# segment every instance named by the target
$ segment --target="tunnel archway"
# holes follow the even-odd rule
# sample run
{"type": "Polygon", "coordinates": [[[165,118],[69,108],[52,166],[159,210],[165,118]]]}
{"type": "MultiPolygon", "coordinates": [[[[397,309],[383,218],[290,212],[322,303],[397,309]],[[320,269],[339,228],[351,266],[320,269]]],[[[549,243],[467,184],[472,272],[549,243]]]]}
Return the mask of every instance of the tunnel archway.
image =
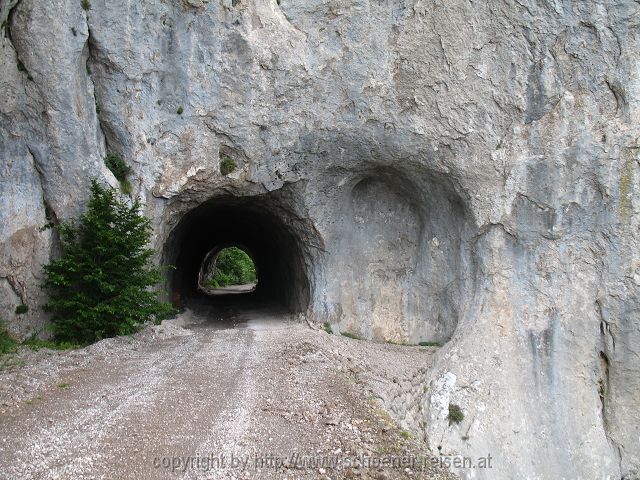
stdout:
{"type": "Polygon", "coordinates": [[[207,257],[228,246],[239,246],[251,256],[259,273],[259,281],[253,291],[245,295],[262,304],[277,304],[283,306],[293,313],[304,312],[309,304],[311,293],[309,269],[311,262],[307,239],[314,233],[308,223],[283,206],[275,195],[266,194],[248,197],[222,196],[208,200],[184,214],[169,236],[165,244],[163,264],[173,266],[168,271],[167,286],[171,302],[178,308],[186,307],[191,302],[216,300],[199,288],[199,278],[203,263],[207,257]]]}
{"type": "Polygon", "coordinates": [[[216,295],[248,293],[255,291],[258,283],[258,274],[253,256],[247,248],[241,245],[230,244],[217,246],[205,255],[198,274],[198,289],[208,295],[216,295]]]}

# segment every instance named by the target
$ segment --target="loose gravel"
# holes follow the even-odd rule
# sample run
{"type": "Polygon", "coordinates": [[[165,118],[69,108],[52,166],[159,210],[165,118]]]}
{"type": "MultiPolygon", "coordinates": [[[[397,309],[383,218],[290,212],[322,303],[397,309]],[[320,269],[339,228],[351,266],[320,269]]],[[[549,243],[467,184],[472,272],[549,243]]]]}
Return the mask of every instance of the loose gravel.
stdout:
{"type": "Polygon", "coordinates": [[[86,348],[65,352],[23,348],[0,361],[0,479],[314,479],[387,479],[408,478],[449,479],[457,478],[443,469],[431,465],[425,444],[397,425],[384,407],[430,365],[434,349],[371,343],[315,330],[279,312],[261,310],[237,312],[187,311],[176,318],[144,329],[134,336],[103,340],[86,348]]]}

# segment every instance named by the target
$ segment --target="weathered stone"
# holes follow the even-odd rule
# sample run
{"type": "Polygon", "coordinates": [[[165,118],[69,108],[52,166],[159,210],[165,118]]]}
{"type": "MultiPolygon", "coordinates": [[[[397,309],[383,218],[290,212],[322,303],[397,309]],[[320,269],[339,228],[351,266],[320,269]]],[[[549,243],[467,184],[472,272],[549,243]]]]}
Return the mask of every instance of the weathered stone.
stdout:
{"type": "Polygon", "coordinates": [[[326,0],[141,2],[94,0],[86,12],[77,0],[0,0],[0,192],[0,313],[22,337],[42,328],[40,268],[55,248],[55,236],[42,225],[77,215],[87,195],[90,177],[118,184],[101,162],[107,152],[119,153],[134,169],[129,178],[153,222],[159,260],[176,259],[193,226],[180,221],[212,198],[216,208],[199,212],[214,225],[221,199],[240,198],[233,207],[243,211],[259,204],[268,233],[285,232],[295,251],[292,271],[280,270],[292,292],[290,305],[314,318],[370,339],[444,342],[434,369],[423,378],[430,388],[414,387],[405,412],[423,426],[431,447],[473,456],[492,454],[495,469],[475,472],[478,478],[637,477],[640,473],[640,321],[640,215],[638,143],[638,7],[636,2],[518,2],[326,0]],[[443,417],[445,399],[462,407],[466,420],[455,426],[443,417]],[[220,153],[232,157],[238,167],[228,175],[220,175],[220,153]],[[23,317],[13,313],[18,302],[31,307],[23,317]]]}

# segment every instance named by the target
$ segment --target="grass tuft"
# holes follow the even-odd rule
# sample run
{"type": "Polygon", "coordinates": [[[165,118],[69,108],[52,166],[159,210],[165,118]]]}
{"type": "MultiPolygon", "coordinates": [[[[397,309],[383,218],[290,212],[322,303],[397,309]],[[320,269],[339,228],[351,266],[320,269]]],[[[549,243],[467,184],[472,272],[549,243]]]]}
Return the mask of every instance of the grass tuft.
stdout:
{"type": "Polygon", "coordinates": [[[4,322],[0,319],[0,354],[6,354],[13,353],[17,350],[18,342],[11,337],[4,327],[4,322]]]}
{"type": "Polygon", "coordinates": [[[449,424],[454,424],[452,423],[458,424],[462,422],[464,418],[464,415],[459,405],[453,404],[449,404],[449,412],[448,414],[449,424]]]}
{"type": "Polygon", "coordinates": [[[15,313],[19,315],[24,314],[28,312],[28,306],[27,306],[23,304],[19,304],[15,309],[15,313]]]}
{"type": "Polygon", "coordinates": [[[60,350],[60,351],[76,349],[82,347],[82,345],[70,342],[57,342],[49,340],[43,340],[32,338],[24,341],[22,345],[36,351],[42,349],[60,350]]]}
{"type": "Polygon", "coordinates": [[[405,439],[408,440],[413,438],[413,434],[410,432],[406,430],[401,430],[400,432],[400,436],[405,439]]]}
{"type": "Polygon", "coordinates": [[[362,337],[359,336],[353,333],[345,331],[346,332],[341,332],[341,335],[346,337],[349,338],[357,340],[362,340],[362,337]]]}
{"type": "Polygon", "coordinates": [[[127,175],[130,171],[130,168],[120,156],[116,154],[111,153],[105,157],[104,163],[107,167],[120,182],[125,181],[127,175]]]}
{"type": "Polygon", "coordinates": [[[132,191],[132,187],[131,183],[127,180],[126,179],[120,181],[120,186],[121,192],[125,194],[126,195],[130,195],[132,191]]]}
{"type": "Polygon", "coordinates": [[[220,155],[220,171],[222,175],[227,175],[233,172],[237,167],[236,163],[232,158],[222,153],[220,155]]]}

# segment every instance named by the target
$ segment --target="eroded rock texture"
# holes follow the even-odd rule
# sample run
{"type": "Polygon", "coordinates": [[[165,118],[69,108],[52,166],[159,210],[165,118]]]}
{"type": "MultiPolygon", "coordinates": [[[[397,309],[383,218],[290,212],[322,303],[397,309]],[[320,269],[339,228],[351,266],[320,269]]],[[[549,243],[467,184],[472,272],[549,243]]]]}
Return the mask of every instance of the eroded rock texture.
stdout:
{"type": "Polygon", "coordinates": [[[479,478],[637,478],[640,474],[640,299],[638,115],[638,4],[633,2],[414,0],[205,0],[137,2],[118,0],[94,0],[86,12],[77,0],[0,0],[1,37],[0,58],[0,312],[15,333],[27,335],[42,328],[40,265],[56,252],[56,237],[42,226],[77,214],[87,196],[90,177],[118,184],[102,162],[107,151],[121,155],[134,169],[129,178],[153,220],[160,261],[177,263],[178,277],[167,279],[168,296],[182,297],[180,273],[192,267],[190,245],[207,250],[197,235],[212,235],[219,219],[252,219],[263,227],[233,230],[261,252],[262,264],[286,289],[275,292],[294,310],[373,340],[445,342],[434,367],[392,407],[400,419],[424,435],[433,451],[494,456],[494,470],[466,472],[479,478]],[[460,425],[448,425],[448,403],[460,404],[466,417],[460,425]],[[220,158],[232,157],[238,168],[227,176],[220,173],[220,158]],[[269,258],[269,253],[291,256],[288,265],[269,258]],[[31,307],[26,315],[13,313],[19,302],[31,307]],[[225,211],[223,198],[237,210],[225,211]]]}

